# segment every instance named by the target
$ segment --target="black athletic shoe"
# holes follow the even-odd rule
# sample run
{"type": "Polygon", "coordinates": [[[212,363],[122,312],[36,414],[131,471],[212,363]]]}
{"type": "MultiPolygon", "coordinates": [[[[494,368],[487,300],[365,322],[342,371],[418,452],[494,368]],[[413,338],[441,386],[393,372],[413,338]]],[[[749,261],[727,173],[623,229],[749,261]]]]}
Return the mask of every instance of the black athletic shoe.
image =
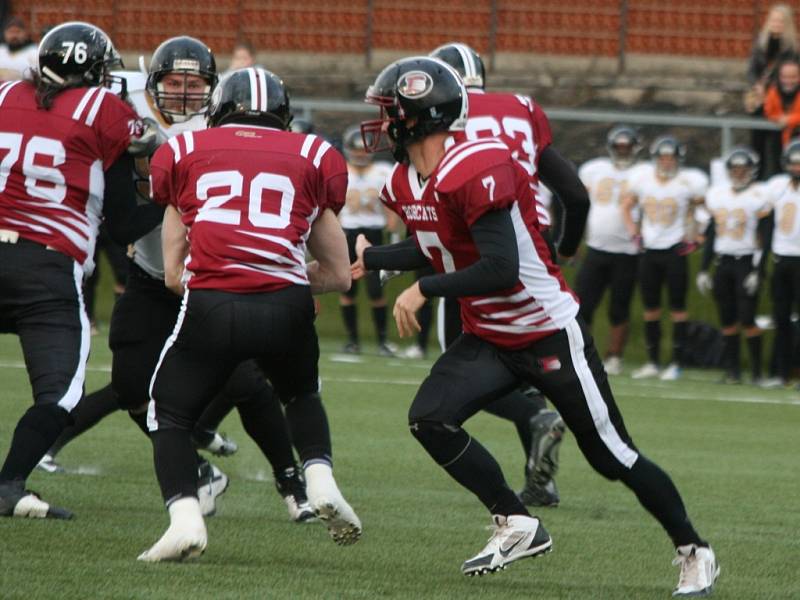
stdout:
{"type": "Polygon", "coordinates": [[[316,516],[310,505],[306,494],[305,483],[299,468],[295,465],[286,469],[281,472],[276,474],[275,484],[278,492],[284,500],[291,520],[298,523],[304,523],[316,520],[316,516]]]}
{"type": "Polygon", "coordinates": [[[553,478],[558,470],[559,451],[566,429],[563,419],[556,411],[545,410],[533,417],[530,422],[531,432],[531,446],[526,467],[526,483],[519,496],[523,503],[530,506],[557,506],[560,500],[553,478]]]}
{"type": "Polygon", "coordinates": [[[554,480],[551,479],[546,483],[542,485],[535,482],[527,482],[523,490],[519,492],[518,496],[521,502],[527,506],[550,507],[557,507],[560,501],[560,497],[554,480]]]}

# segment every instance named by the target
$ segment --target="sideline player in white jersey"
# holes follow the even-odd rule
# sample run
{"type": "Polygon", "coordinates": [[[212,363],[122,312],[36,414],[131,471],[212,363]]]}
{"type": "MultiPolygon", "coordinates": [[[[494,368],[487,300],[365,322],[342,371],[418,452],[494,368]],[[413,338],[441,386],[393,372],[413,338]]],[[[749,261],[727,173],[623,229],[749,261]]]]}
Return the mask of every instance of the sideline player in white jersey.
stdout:
{"type": "Polygon", "coordinates": [[[575,290],[580,300],[580,314],[590,327],[596,310],[608,286],[610,293],[608,315],[610,325],[609,342],[603,366],[609,374],[618,375],[622,373],[622,357],[629,331],[630,307],[636,282],[639,249],[630,236],[622,219],[621,200],[627,191],[631,180],[643,169],[651,169],[650,165],[636,163],[637,155],[643,145],[638,132],[630,126],[620,124],[608,131],[606,147],[609,156],[592,159],[581,166],[578,173],[589,193],[591,202],[585,241],[587,249],[576,278],[575,290]]]}
{"type": "Polygon", "coordinates": [[[754,182],[759,163],[759,156],[749,147],[736,147],[725,157],[724,162],[729,182],[713,186],[706,193],[705,207],[712,217],[706,231],[706,238],[701,269],[696,279],[698,289],[705,295],[711,288],[718,307],[724,342],[723,357],[724,383],[741,383],[740,348],[740,328],[744,333],[748,348],[753,384],[761,384],[762,344],[761,330],[755,323],[759,287],[764,275],[765,259],[758,233],[760,220],[769,213],[768,198],[763,185],[754,182]],[[707,272],[713,259],[716,268],[713,277],[707,272]]]}
{"type": "MultiPolygon", "coordinates": [[[[346,235],[351,262],[355,261],[355,245],[358,235],[362,234],[374,245],[382,244],[387,221],[386,211],[379,199],[381,189],[392,167],[386,162],[372,160],[372,156],[365,150],[359,125],[347,128],[342,137],[343,152],[348,164],[348,186],[346,203],[338,216],[346,235]]],[[[379,355],[390,357],[395,355],[396,349],[387,339],[387,316],[386,301],[378,273],[373,273],[365,280],[374,323],[379,355]]],[[[353,282],[351,288],[339,297],[340,307],[348,338],[343,350],[348,353],[358,354],[361,350],[359,339],[356,297],[358,290],[358,282],[353,282]]]]}
{"type": "Polygon", "coordinates": [[[644,308],[645,336],[649,362],[632,373],[633,378],[647,378],[659,376],[663,380],[674,380],[680,377],[688,326],[687,298],[688,284],[688,254],[697,247],[694,207],[702,203],[708,184],[708,178],[702,171],[680,167],[686,152],[685,146],[672,136],[662,136],[654,141],[650,149],[654,169],[641,170],[629,183],[629,188],[622,201],[622,216],[630,238],[640,244],[644,251],[639,263],[639,278],[644,308]],[[666,285],[673,328],[672,338],[673,351],[670,365],[662,372],[660,368],[661,314],[661,295],[666,285]],[[641,207],[642,215],[640,225],[634,220],[634,210],[637,205],[641,207]]]}
{"type": "MultiPolygon", "coordinates": [[[[180,298],[166,288],[162,251],[161,224],[134,243],[126,289],[116,303],[112,314],[109,342],[112,353],[112,383],[87,396],[75,415],[75,423],[64,432],[50,451],[47,466],[58,468],[52,457],[70,441],[119,408],[125,409],[143,432],[147,433],[145,418],[149,393],[147,387],[165,340],[171,332],[180,309],[180,298]]],[[[148,124],[148,142],[155,146],[169,142],[180,133],[205,129],[205,112],[216,81],[216,64],[212,53],[202,41],[186,36],[165,40],[155,51],[147,74],[137,71],[113,72],[120,93],[125,92],[129,102],[148,124]]],[[[225,388],[202,416],[193,434],[197,446],[219,456],[227,456],[236,451],[236,444],[214,431],[235,404],[245,428],[272,466],[277,489],[287,506],[290,518],[298,523],[312,520],[313,514],[308,505],[300,471],[296,465],[280,403],[255,363],[246,361],[235,371],[225,388]]],[[[206,514],[213,514],[216,509],[216,498],[227,489],[228,477],[217,467],[198,457],[200,480],[199,496],[206,514]]],[[[144,156],[136,160],[137,188],[142,199],[149,196],[149,156],[144,156]]]]}
{"type": "Polygon", "coordinates": [[[773,265],[771,286],[775,327],[776,331],[769,379],[765,383],[765,387],[774,387],[785,385],[789,380],[791,372],[797,361],[791,316],[793,311],[800,311],[800,138],[795,138],[788,143],[782,154],[782,165],[784,172],[773,177],[766,183],[766,190],[772,211],[771,250],[773,257],[773,265]]]}
{"type": "Polygon", "coordinates": [[[433,460],[463,487],[474,494],[492,515],[493,533],[487,545],[460,567],[469,576],[495,572],[518,560],[547,552],[553,544],[540,519],[530,514],[505,481],[502,470],[487,449],[464,429],[464,422],[504,392],[526,381],[544,392],[561,412],[586,459],[597,472],[612,480],[621,480],[667,531],[675,545],[682,574],[674,596],[694,596],[709,593],[719,572],[713,551],[692,527],[679,493],[667,474],[638,451],[627,431],[590,334],[578,315],[578,304],[540,234],[529,179],[502,140],[494,138],[444,145],[448,136],[465,126],[468,109],[467,93],[459,76],[443,63],[427,56],[400,59],[383,70],[367,93],[367,100],[380,106],[385,128],[397,156],[408,155],[394,170],[381,196],[385,204],[402,218],[413,235],[405,241],[387,247],[371,247],[360,237],[359,260],[352,267],[354,276],[362,276],[365,269],[392,268],[410,270],[429,261],[437,274],[423,277],[398,296],[393,311],[401,336],[418,328],[415,313],[429,297],[457,297],[461,306],[465,331],[438,359],[418,390],[408,413],[410,430],[433,460]]]}

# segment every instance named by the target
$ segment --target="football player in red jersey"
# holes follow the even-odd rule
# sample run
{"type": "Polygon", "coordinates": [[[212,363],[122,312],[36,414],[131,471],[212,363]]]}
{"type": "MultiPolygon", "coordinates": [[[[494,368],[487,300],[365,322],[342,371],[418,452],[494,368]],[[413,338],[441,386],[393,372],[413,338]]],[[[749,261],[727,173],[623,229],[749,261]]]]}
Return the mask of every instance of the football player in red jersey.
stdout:
{"type": "MultiPolygon", "coordinates": [[[[465,130],[454,138],[476,140],[495,137],[502,139],[512,152],[513,156],[528,175],[534,195],[539,229],[555,257],[551,234],[551,220],[548,212],[538,199],[541,178],[561,200],[555,204],[566,208],[567,218],[562,221],[571,227],[580,229],[583,221],[579,214],[588,201],[588,195],[573,166],[561,156],[552,144],[552,135],[548,119],[541,107],[528,96],[506,93],[485,93],[485,69],[481,56],[473,49],[464,43],[448,43],[434,50],[430,55],[447,63],[460,75],[468,92],[470,110],[465,130]]],[[[525,504],[531,506],[557,506],[560,500],[554,477],[558,468],[558,454],[565,430],[564,421],[556,411],[548,410],[542,393],[528,385],[488,405],[486,411],[514,422],[526,454],[525,485],[519,495],[525,504]]],[[[458,303],[454,298],[445,299],[445,345],[449,345],[461,334],[462,328],[458,303]]],[[[581,237],[574,232],[564,232],[577,242],[581,237]]]]}
{"type": "MultiPolygon", "coordinates": [[[[404,161],[396,166],[382,193],[384,204],[399,215],[413,234],[408,240],[391,246],[369,248],[363,241],[352,269],[354,277],[378,268],[409,270],[430,262],[438,274],[421,278],[398,296],[393,311],[401,335],[408,335],[418,328],[415,313],[428,297],[458,297],[465,331],[439,358],[418,391],[409,411],[410,430],[434,460],[462,485],[475,494],[491,513],[496,528],[486,547],[462,565],[466,575],[494,572],[513,561],[548,551],[553,543],[538,518],[532,516],[506,483],[500,467],[488,451],[465,431],[461,424],[496,397],[526,381],[537,387],[556,405],[592,467],[606,478],[623,481],[669,533],[676,547],[682,570],[676,595],[695,595],[710,590],[719,571],[712,551],[691,525],[678,491],[667,474],[637,451],[626,429],[590,334],[578,316],[578,305],[539,232],[528,177],[500,139],[466,141],[446,148],[445,139],[465,126],[468,112],[467,91],[456,72],[438,59],[417,56],[395,62],[381,72],[367,93],[367,101],[381,106],[382,120],[363,124],[365,138],[388,135],[396,155],[404,161]]],[[[562,246],[573,250],[577,241],[567,238],[562,246]]],[[[380,141],[371,139],[370,147],[380,147],[380,141]]]]}
{"type": "Polygon", "coordinates": [[[151,162],[151,194],[156,202],[168,205],[163,227],[165,280],[172,290],[185,291],[176,327],[165,345],[151,383],[151,401],[148,414],[158,479],[172,521],[164,536],[139,559],[152,562],[196,556],[206,548],[207,535],[197,498],[191,432],[197,418],[236,366],[243,360],[256,359],[284,403],[293,441],[303,463],[309,501],[337,544],[352,544],[361,536],[361,522],[340,492],[332,474],[330,433],[319,393],[318,350],[312,293],[347,290],[351,284],[346,240],[336,215],[345,202],[347,175],[345,160],[330,144],[315,136],[289,132],[289,99],[281,79],[261,68],[248,68],[232,73],[214,92],[206,131],[183,133],[158,149],[151,162]],[[306,245],[317,261],[305,264],[306,245]]]}
{"type": "Polygon", "coordinates": [[[93,270],[92,256],[99,223],[104,218],[113,239],[126,245],[160,222],[163,210],[154,204],[137,207],[132,176],[133,158],[126,152],[133,139],[141,134],[143,124],[133,110],[105,87],[110,67],[120,60],[107,34],[89,23],[71,22],[52,29],[39,45],[39,70],[32,81],[11,81],[0,84],[0,325],[0,331],[19,335],[33,391],[34,405],[20,419],[0,474],[0,516],[70,518],[70,511],[54,508],[24,489],[28,475],[71,419],[70,414],[82,397],[90,331],[82,296],[82,278],[93,270]]]}

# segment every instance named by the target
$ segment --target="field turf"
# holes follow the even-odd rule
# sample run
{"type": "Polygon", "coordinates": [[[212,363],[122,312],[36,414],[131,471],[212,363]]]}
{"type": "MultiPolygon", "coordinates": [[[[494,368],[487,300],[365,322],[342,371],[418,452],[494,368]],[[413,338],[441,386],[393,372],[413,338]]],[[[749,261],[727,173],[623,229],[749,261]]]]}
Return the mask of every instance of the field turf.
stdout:
{"type": "MultiPolygon", "coordinates": [[[[45,498],[77,513],[72,522],[0,519],[0,599],[9,599],[386,598],[667,599],[678,577],[668,538],[622,485],[608,483],[590,470],[569,435],[563,446],[558,482],[563,502],[559,508],[538,511],[554,539],[554,552],[544,557],[524,560],[493,576],[469,579],[459,574],[460,563],[480,549],[488,537],[489,518],[482,506],[437,468],[406,430],[406,410],[430,362],[389,360],[365,353],[356,363],[335,353],[338,343],[323,343],[323,393],[332,426],[336,475],[340,485],[364,522],[364,537],[355,547],[337,548],[320,524],[292,525],[273,486],[269,468],[233,414],[221,426],[241,444],[239,454],[216,462],[232,479],[229,490],[219,501],[217,515],[208,521],[209,545],[205,555],[191,564],[144,565],[134,558],[160,536],[168,523],[153,473],[150,445],[124,414],[116,413],[65,449],[59,459],[69,472],[53,475],[35,471],[28,484],[45,498]]],[[[719,374],[692,370],[679,382],[637,382],[624,375],[611,380],[628,427],[640,449],[672,474],[702,535],[712,541],[723,569],[714,597],[721,599],[797,598],[800,594],[797,566],[800,524],[800,394],[790,390],[765,391],[749,386],[724,386],[713,383],[719,374]]],[[[16,338],[0,335],[0,446],[4,455],[17,420],[30,402],[30,390],[16,338]]],[[[496,455],[515,488],[522,484],[523,454],[512,425],[489,415],[477,415],[466,427],[496,455]]],[[[94,390],[108,381],[110,356],[102,337],[95,337],[86,389],[94,390]]]]}

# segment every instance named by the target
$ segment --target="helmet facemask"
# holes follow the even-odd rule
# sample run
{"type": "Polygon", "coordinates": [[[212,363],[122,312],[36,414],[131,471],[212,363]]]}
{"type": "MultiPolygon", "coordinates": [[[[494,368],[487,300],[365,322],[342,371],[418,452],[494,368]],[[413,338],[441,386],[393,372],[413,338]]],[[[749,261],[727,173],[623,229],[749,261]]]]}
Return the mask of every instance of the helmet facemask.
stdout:
{"type": "MultiPolygon", "coordinates": [[[[197,115],[205,114],[211,99],[213,88],[212,82],[208,76],[195,68],[177,69],[165,73],[156,80],[153,98],[160,112],[169,117],[172,121],[177,123],[186,121],[197,115]]],[[[175,60],[176,65],[182,61],[175,60]]]]}

